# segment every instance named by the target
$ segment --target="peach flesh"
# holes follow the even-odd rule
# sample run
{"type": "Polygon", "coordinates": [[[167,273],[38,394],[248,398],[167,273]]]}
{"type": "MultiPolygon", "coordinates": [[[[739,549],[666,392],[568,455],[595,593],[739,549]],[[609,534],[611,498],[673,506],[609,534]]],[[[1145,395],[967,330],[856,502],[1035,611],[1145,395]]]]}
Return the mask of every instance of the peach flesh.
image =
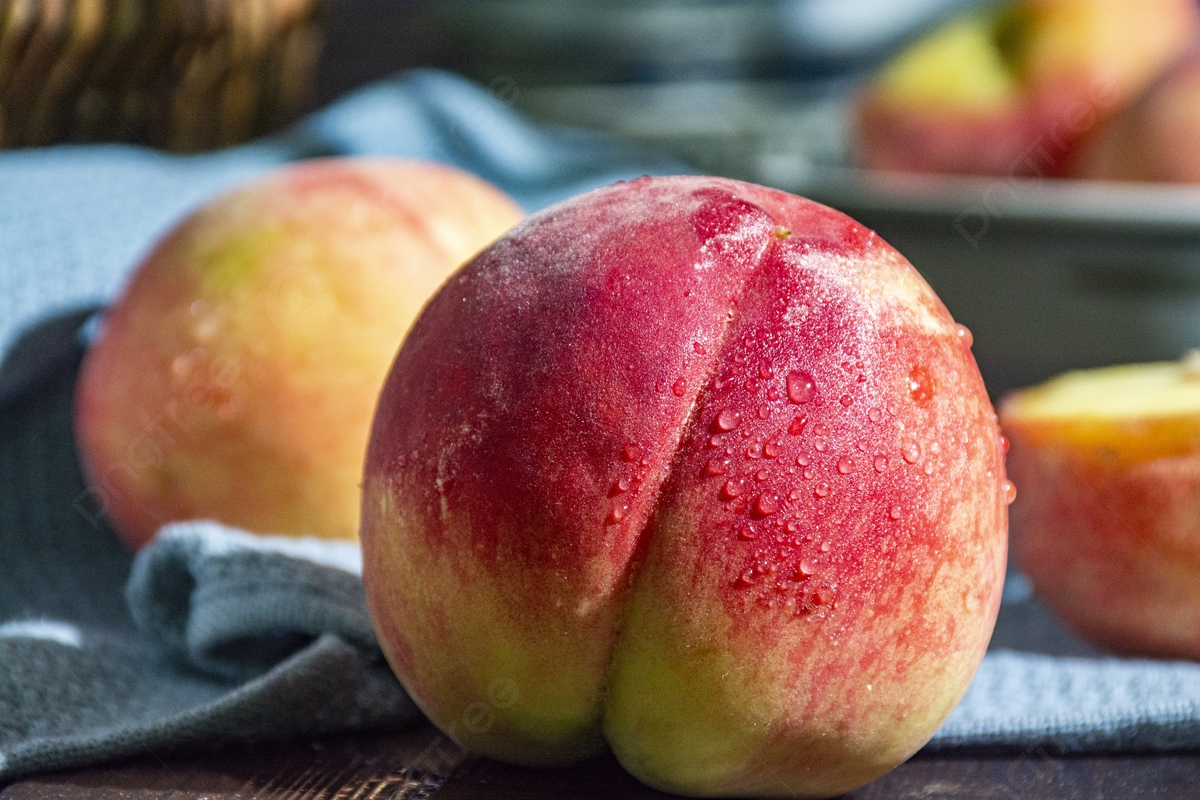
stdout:
{"type": "Polygon", "coordinates": [[[207,516],[257,532],[354,539],[357,535],[362,461],[377,394],[400,342],[423,303],[454,268],[521,218],[520,210],[500,191],[469,174],[438,165],[396,160],[327,159],[282,168],[206,205],[164,238],[147,257],[105,316],[100,335],[88,350],[77,388],[75,418],[82,461],[96,502],[131,548],[141,547],[165,521],[207,516]]]}
{"type": "Polygon", "coordinates": [[[568,201],[529,219],[461,269],[426,307],[398,356],[380,400],[367,457],[363,502],[364,580],[384,651],[411,695],[435,723],[466,746],[491,757],[532,765],[568,764],[610,746],[633,775],[658,788],[699,795],[824,796],[867,782],[917,750],[957,703],[982,657],[998,607],[1005,553],[1004,472],[994,415],[966,343],[944,307],[899,254],[843,214],[782,192],[716,178],[663,178],[620,184],[568,201]]]}

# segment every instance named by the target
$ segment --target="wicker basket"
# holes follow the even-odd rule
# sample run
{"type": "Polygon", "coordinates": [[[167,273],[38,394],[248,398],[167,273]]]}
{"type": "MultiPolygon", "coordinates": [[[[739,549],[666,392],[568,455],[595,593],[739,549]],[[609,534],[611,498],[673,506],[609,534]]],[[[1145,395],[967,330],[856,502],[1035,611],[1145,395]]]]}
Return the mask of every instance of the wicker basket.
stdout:
{"type": "Polygon", "coordinates": [[[328,0],[0,0],[0,144],[8,148],[71,141],[133,141],[178,151],[195,151],[237,143],[274,129],[294,118],[310,102],[328,0]]]}

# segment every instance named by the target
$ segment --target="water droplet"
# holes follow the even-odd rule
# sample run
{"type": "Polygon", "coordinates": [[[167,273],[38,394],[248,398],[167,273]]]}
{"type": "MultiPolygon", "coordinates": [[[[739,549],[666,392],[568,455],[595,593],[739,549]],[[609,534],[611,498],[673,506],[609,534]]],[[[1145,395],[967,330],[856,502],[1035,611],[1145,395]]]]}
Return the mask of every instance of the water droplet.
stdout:
{"type": "Polygon", "coordinates": [[[888,463],[887,459],[884,455],[879,455],[874,458],[873,465],[875,470],[880,473],[886,471],[888,463]]]}
{"type": "Polygon", "coordinates": [[[745,569],[739,576],[735,584],[737,587],[744,588],[751,586],[755,583],[755,577],[753,571],[750,569],[745,569]]]}
{"type": "Polygon", "coordinates": [[[810,468],[803,471],[802,477],[806,480],[812,480],[815,476],[815,471],[810,468]]]}
{"type": "Polygon", "coordinates": [[[717,476],[725,474],[727,470],[729,461],[713,458],[708,461],[705,467],[705,473],[709,476],[717,476]]]}
{"type": "Polygon", "coordinates": [[[627,442],[623,449],[621,455],[622,460],[631,463],[638,461],[642,455],[642,448],[637,444],[633,442],[627,442]]]}
{"type": "Polygon", "coordinates": [[[780,398],[780,394],[778,390],[774,387],[769,387],[766,395],[768,400],[772,402],[778,401],[780,398]]]}
{"type": "Polygon", "coordinates": [[[811,376],[803,372],[797,371],[790,371],[786,378],[786,392],[789,400],[796,404],[804,404],[810,402],[815,394],[815,385],[811,376]]]}
{"type": "Polygon", "coordinates": [[[630,488],[631,482],[628,477],[620,477],[614,484],[610,493],[610,495],[620,494],[626,492],[630,488]]]}
{"type": "Polygon", "coordinates": [[[768,362],[764,361],[759,364],[759,375],[764,380],[770,380],[774,375],[772,367],[768,362]]]}
{"type": "Polygon", "coordinates": [[[839,402],[845,407],[850,407],[853,403],[853,399],[849,394],[845,394],[841,396],[839,402]]]}
{"type": "Polygon", "coordinates": [[[797,465],[803,467],[810,465],[812,461],[811,457],[806,454],[802,454],[797,457],[796,462],[797,465]]]}
{"type": "Polygon", "coordinates": [[[819,452],[825,452],[827,445],[825,439],[822,437],[816,437],[813,441],[813,447],[819,452]]]}
{"type": "Polygon", "coordinates": [[[902,456],[905,461],[910,464],[915,464],[920,460],[921,454],[921,449],[919,444],[911,440],[902,444],[901,451],[902,456]]]}
{"type": "Polygon", "coordinates": [[[749,379],[743,384],[743,388],[748,392],[753,394],[757,392],[759,388],[759,385],[757,381],[753,379],[749,379]]]}
{"type": "Polygon", "coordinates": [[[693,342],[693,348],[696,353],[702,355],[706,353],[706,348],[699,342],[693,342]]]}
{"type": "Polygon", "coordinates": [[[883,414],[881,409],[877,407],[873,407],[868,410],[868,419],[873,423],[881,422],[883,414]]]}
{"type": "Polygon", "coordinates": [[[827,497],[830,493],[831,490],[829,484],[825,482],[822,482],[817,484],[814,490],[814,495],[820,498],[827,497]]]}
{"type": "Polygon", "coordinates": [[[754,511],[757,516],[770,516],[778,512],[779,508],[779,503],[777,498],[770,494],[764,492],[757,497],[754,504],[754,511]]]}
{"type": "Polygon", "coordinates": [[[763,446],[763,458],[776,458],[782,450],[782,444],[778,442],[768,441],[763,446]]]}
{"type": "Polygon", "coordinates": [[[868,443],[864,440],[860,440],[855,444],[856,449],[860,452],[865,453],[868,451],[869,447],[868,443]]]}
{"type": "Polygon", "coordinates": [[[210,342],[215,338],[222,326],[222,321],[218,315],[209,315],[199,319],[193,329],[193,334],[196,339],[201,342],[210,342]]]}
{"type": "Polygon", "coordinates": [[[893,417],[897,415],[897,405],[893,402],[889,401],[886,406],[886,410],[889,415],[893,417]]]}
{"type": "Polygon", "coordinates": [[[788,432],[791,435],[799,435],[804,429],[808,421],[807,416],[796,416],[789,425],[788,432]]]}
{"type": "Polygon", "coordinates": [[[831,541],[827,540],[822,542],[820,548],[820,552],[827,553],[831,551],[832,547],[831,541]]]}
{"type": "Polygon", "coordinates": [[[626,507],[622,505],[616,505],[611,510],[608,519],[609,522],[615,524],[621,522],[625,516],[627,511],[626,507]]]}
{"type": "Polygon", "coordinates": [[[973,344],[973,336],[970,330],[965,325],[959,324],[956,327],[956,333],[961,343],[966,347],[970,348],[973,344]]]}
{"type": "Polygon", "coordinates": [[[181,379],[188,377],[191,373],[194,365],[192,359],[187,355],[176,357],[171,364],[171,371],[174,376],[181,379]]]}
{"type": "Polygon", "coordinates": [[[934,465],[931,460],[927,460],[923,465],[923,470],[924,474],[929,475],[933,473],[934,469],[934,465]]]}
{"type": "Polygon", "coordinates": [[[941,453],[941,446],[939,441],[935,440],[929,444],[929,449],[931,453],[936,454],[941,453]]]}
{"type": "Polygon", "coordinates": [[[908,385],[910,397],[920,406],[924,406],[928,404],[935,394],[933,379],[924,367],[916,366],[909,372],[908,385]]]}
{"type": "Polygon", "coordinates": [[[1003,435],[999,435],[999,444],[1001,448],[1002,453],[1007,454],[1009,450],[1010,444],[1009,440],[1003,435]]]}
{"type": "Polygon", "coordinates": [[[794,519],[786,521],[785,525],[785,529],[788,533],[795,534],[799,532],[801,528],[799,521],[794,519]]]}
{"type": "Polygon", "coordinates": [[[748,459],[757,459],[761,458],[761,454],[753,445],[745,450],[745,457],[748,459]]]}
{"type": "Polygon", "coordinates": [[[660,378],[656,383],[655,388],[656,392],[661,393],[665,392],[667,388],[667,383],[665,378],[660,378]]]}
{"type": "Polygon", "coordinates": [[[743,489],[741,480],[727,480],[723,485],[721,491],[722,496],[729,500],[737,497],[742,493],[743,489]]]}
{"type": "Polygon", "coordinates": [[[715,423],[718,429],[722,431],[729,431],[734,429],[738,424],[738,417],[737,413],[729,409],[725,409],[720,412],[716,418],[715,423]]]}
{"type": "Polygon", "coordinates": [[[722,445],[722,441],[720,435],[714,435],[709,439],[708,446],[711,448],[718,448],[722,445]]]}
{"type": "Polygon", "coordinates": [[[889,517],[894,520],[899,520],[902,515],[902,508],[898,505],[892,505],[889,510],[889,517]]]}
{"type": "Polygon", "coordinates": [[[685,379],[681,377],[672,385],[672,393],[677,397],[682,397],[686,390],[686,383],[685,379]]]}
{"type": "Polygon", "coordinates": [[[757,416],[761,419],[766,420],[770,415],[770,409],[766,404],[762,404],[757,410],[757,416]]]}
{"type": "Polygon", "coordinates": [[[1005,480],[1002,484],[1003,497],[1006,504],[1011,504],[1015,501],[1017,493],[1015,485],[1010,480],[1005,480]]]}
{"type": "Polygon", "coordinates": [[[756,539],[757,535],[756,531],[748,524],[746,524],[739,527],[738,534],[738,538],[744,541],[752,541],[756,539]]]}
{"type": "Polygon", "coordinates": [[[801,494],[798,489],[793,489],[789,494],[789,499],[793,501],[799,500],[801,494]]]}
{"type": "Polygon", "coordinates": [[[797,572],[798,580],[815,574],[816,570],[816,565],[812,559],[804,558],[799,563],[797,572]]]}
{"type": "Polygon", "coordinates": [[[852,459],[844,455],[838,462],[837,469],[840,474],[849,474],[853,469],[853,463],[852,459]]]}

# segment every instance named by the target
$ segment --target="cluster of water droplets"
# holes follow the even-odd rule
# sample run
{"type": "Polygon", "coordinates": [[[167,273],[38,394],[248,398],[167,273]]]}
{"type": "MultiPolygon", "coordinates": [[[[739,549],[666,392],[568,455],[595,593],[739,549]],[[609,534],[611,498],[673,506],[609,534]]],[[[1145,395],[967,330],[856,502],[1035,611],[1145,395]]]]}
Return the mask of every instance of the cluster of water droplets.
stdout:
{"type": "MultiPolygon", "coordinates": [[[[797,614],[806,614],[834,602],[833,586],[815,580],[835,555],[832,539],[817,540],[814,532],[805,530],[816,525],[800,520],[806,511],[820,519],[822,502],[854,484],[853,475],[861,476],[856,488],[863,490],[868,480],[896,469],[917,469],[920,476],[933,476],[943,451],[943,443],[908,434],[896,401],[867,408],[865,418],[874,426],[890,423],[897,435],[862,437],[849,452],[835,453],[827,426],[818,422],[810,424],[808,410],[823,405],[820,388],[809,371],[791,369],[779,380],[769,363],[761,362],[756,374],[742,382],[741,388],[753,396],[766,388],[766,404],[748,404],[750,420],[730,406],[716,411],[706,446],[715,451],[704,464],[702,476],[718,483],[718,495],[735,520],[731,527],[738,540],[762,545],[753,554],[749,565],[736,577],[735,586],[748,589],[774,586],[780,593],[794,592],[797,614]],[[752,435],[753,422],[783,416],[775,434],[752,435]],[[784,474],[798,478],[787,494],[775,490],[771,477],[784,474]],[[784,451],[795,452],[795,445],[785,446],[787,440],[808,433],[807,441],[790,464],[784,451]],[[870,441],[897,441],[895,452],[872,452],[870,441]]],[[[907,374],[907,399],[919,409],[927,408],[939,390],[928,368],[917,363],[907,374]]],[[[856,405],[852,387],[865,381],[862,362],[843,362],[851,389],[839,395],[837,403],[850,412],[856,405]]],[[[907,511],[898,503],[880,510],[891,523],[902,523],[907,511]]],[[[950,432],[947,447],[967,447],[967,435],[950,432]]],[[[1016,490],[1006,480],[999,486],[1006,501],[1011,503],[1016,490]]],[[[959,342],[969,349],[972,339],[969,330],[958,325],[959,342]]],[[[736,379],[729,377],[718,383],[718,390],[736,379]]],[[[774,605],[768,594],[765,605],[774,605]]]]}
{"type": "Polygon", "coordinates": [[[241,416],[243,404],[235,389],[241,370],[239,362],[236,358],[211,354],[210,349],[225,324],[224,315],[204,300],[195,300],[189,306],[191,345],[186,351],[172,358],[169,371],[173,396],[167,407],[168,416],[178,424],[184,424],[191,410],[198,408],[211,408],[218,419],[227,422],[241,416]]]}
{"type": "Polygon", "coordinates": [[[608,495],[612,502],[605,523],[614,526],[620,524],[626,519],[631,505],[642,485],[650,462],[642,446],[630,440],[624,444],[620,454],[620,460],[625,466],[624,473],[615,480],[609,490],[608,495]]]}

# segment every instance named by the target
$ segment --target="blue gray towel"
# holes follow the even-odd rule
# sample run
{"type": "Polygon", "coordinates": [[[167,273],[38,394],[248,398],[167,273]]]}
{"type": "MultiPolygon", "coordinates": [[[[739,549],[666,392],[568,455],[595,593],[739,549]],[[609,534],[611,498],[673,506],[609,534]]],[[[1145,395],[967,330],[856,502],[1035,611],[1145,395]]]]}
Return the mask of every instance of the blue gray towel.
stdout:
{"type": "MultiPolygon", "coordinates": [[[[119,756],[239,738],[273,738],[407,724],[418,714],[383,662],[366,615],[357,550],[349,545],[253,536],[202,521],[171,525],[134,559],[88,503],[69,426],[71,391],[82,347],[78,333],[90,311],[71,309],[108,300],[155,237],[201,200],[272,165],[304,156],[344,153],[387,154],[434,158],[472,170],[510,192],[529,210],[597,185],[640,174],[679,171],[669,162],[637,158],[601,137],[529,125],[487,92],[444,73],[419,70],[356,93],[277,138],[206,156],[174,157],[130,147],[66,147],[0,154],[0,409],[0,782],[34,771],[87,764],[119,756]]],[[[1067,634],[1013,578],[990,653],[966,699],[931,743],[931,747],[996,746],[1071,751],[1200,747],[1200,665],[1106,659],[1067,634]]]]}

